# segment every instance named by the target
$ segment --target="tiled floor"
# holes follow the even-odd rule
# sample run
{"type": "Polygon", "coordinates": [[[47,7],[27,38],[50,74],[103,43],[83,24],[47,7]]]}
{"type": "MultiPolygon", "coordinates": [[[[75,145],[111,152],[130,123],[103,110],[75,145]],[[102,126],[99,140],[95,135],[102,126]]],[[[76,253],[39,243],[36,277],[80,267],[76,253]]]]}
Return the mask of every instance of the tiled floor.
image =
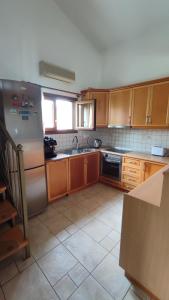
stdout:
{"type": "Polygon", "coordinates": [[[118,263],[120,244],[120,234],[121,226],[123,194],[117,190],[101,184],[98,184],[58,201],[48,207],[47,211],[30,221],[30,237],[32,257],[26,261],[23,261],[20,255],[0,265],[0,300],[64,300],[68,299],[73,300],[138,300],[138,299],[124,275],[123,270],[119,267],[118,263]]]}

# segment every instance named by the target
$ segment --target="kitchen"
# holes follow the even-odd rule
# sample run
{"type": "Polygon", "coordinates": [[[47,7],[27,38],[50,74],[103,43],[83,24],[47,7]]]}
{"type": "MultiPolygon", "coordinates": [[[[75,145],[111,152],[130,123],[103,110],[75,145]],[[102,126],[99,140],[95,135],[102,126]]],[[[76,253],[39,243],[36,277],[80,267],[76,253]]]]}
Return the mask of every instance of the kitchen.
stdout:
{"type": "Polygon", "coordinates": [[[51,0],[47,3],[43,0],[27,1],[14,0],[11,4],[9,0],[2,2],[0,23],[2,43],[0,63],[0,163],[1,167],[0,180],[0,275],[0,300],[31,299],[101,299],[137,300],[151,299],[168,300],[169,292],[167,287],[168,269],[168,205],[167,198],[168,192],[169,102],[168,58],[164,55],[167,45],[166,37],[168,25],[168,15],[167,4],[163,1],[162,5],[153,6],[152,14],[148,15],[147,2],[139,4],[129,0],[125,3],[106,0],[107,3],[85,3],[81,1],[51,0]],[[113,21],[120,28],[117,34],[113,21]],[[120,13],[124,18],[115,18],[120,13]]]}

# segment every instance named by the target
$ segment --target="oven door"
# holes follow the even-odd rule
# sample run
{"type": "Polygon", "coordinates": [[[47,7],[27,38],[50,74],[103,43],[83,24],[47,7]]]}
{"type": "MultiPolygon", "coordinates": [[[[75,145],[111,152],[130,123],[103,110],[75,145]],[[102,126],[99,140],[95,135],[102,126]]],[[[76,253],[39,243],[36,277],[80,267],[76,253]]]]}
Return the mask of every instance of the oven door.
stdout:
{"type": "Polygon", "coordinates": [[[112,179],[117,181],[121,181],[121,172],[122,160],[120,156],[117,160],[117,158],[108,158],[103,156],[102,159],[102,176],[108,177],[112,178],[112,179]]]}

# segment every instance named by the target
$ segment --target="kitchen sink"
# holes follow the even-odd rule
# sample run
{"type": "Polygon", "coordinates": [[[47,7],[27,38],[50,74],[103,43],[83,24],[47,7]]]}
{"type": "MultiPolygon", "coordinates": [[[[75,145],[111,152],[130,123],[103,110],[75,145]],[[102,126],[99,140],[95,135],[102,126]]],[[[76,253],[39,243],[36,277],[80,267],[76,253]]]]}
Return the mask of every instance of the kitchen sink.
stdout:
{"type": "Polygon", "coordinates": [[[95,151],[95,149],[91,148],[80,148],[78,149],[72,149],[64,150],[63,153],[69,155],[73,155],[82,153],[86,153],[95,151]]]}

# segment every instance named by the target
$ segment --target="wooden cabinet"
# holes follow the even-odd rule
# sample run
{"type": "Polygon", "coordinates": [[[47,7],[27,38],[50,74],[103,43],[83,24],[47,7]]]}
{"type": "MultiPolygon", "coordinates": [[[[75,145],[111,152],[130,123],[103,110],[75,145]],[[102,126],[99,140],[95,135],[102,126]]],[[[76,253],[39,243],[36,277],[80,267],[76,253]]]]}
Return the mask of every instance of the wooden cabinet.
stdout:
{"type": "Polygon", "coordinates": [[[134,127],[139,127],[146,126],[148,123],[149,104],[149,103],[151,88],[148,86],[141,86],[143,87],[138,87],[133,89],[132,94],[132,105],[131,122],[131,126],[134,127]]]}
{"type": "Polygon", "coordinates": [[[151,176],[165,166],[165,164],[158,163],[146,161],[145,163],[144,161],[144,180],[145,180],[151,176]]]}
{"type": "Polygon", "coordinates": [[[78,155],[80,156],[70,157],[69,160],[69,191],[75,191],[80,189],[84,187],[85,185],[85,156],[83,155],[78,155]]]}
{"type": "Polygon", "coordinates": [[[169,126],[169,117],[168,113],[169,105],[169,82],[165,82],[163,83],[159,83],[152,86],[151,91],[150,107],[149,120],[149,125],[152,126],[158,126],[156,127],[165,126],[169,126]]]}
{"type": "Polygon", "coordinates": [[[143,164],[144,162],[142,160],[128,157],[123,157],[122,168],[122,180],[124,189],[128,190],[132,190],[134,188],[143,181],[143,164]]]}
{"type": "Polygon", "coordinates": [[[99,178],[99,153],[97,152],[95,153],[91,153],[89,154],[76,156],[69,159],[69,191],[72,192],[80,189],[88,185],[93,184],[97,182],[99,178]]]}
{"type": "Polygon", "coordinates": [[[149,127],[153,128],[168,127],[169,125],[169,82],[158,83],[150,86],[144,86],[133,88],[132,97],[132,119],[131,123],[132,127],[149,127]]]}
{"type": "Polygon", "coordinates": [[[131,125],[131,107],[132,93],[132,89],[124,89],[126,90],[121,90],[113,92],[110,93],[109,104],[109,116],[108,125],[113,127],[114,126],[127,126],[131,125]]]}
{"type": "Polygon", "coordinates": [[[62,159],[64,160],[52,161],[48,162],[46,166],[47,175],[48,195],[48,201],[50,202],[67,194],[68,192],[68,159],[62,159]]]}
{"type": "Polygon", "coordinates": [[[84,101],[85,99],[89,100],[94,99],[96,100],[96,127],[107,127],[108,123],[108,108],[109,92],[104,92],[90,91],[85,94],[84,101]]]}
{"type": "Polygon", "coordinates": [[[100,165],[99,161],[99,157],[100,157],[99,153],[93,153],[86,155],[86,163],[87,161],[86,168],[87,166],[86,175],[86,184],[90,184],[95,183],[98,181],[99,177],[99,165],[100,165]]]}
{"type": "Polygon", "coordinates": [[[163,167],[166,165],[162,163],[158,163],[150,161],[146,161],[142,159],[138,159],[130,157],[123,157],[122,170],[122,176],[123,188],[129,191],[131,190],[158,171],[163,167]]]}

